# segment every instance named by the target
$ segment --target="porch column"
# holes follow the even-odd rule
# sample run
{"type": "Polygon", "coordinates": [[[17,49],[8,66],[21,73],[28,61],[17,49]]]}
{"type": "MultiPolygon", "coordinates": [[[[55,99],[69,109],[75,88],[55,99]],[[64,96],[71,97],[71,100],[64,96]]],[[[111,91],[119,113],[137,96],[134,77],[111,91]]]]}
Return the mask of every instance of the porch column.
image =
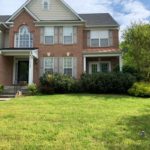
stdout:
{"type": "Polygon", "coordinates": [[[83,63],[83,70],[85,74],[86,72],[86,56],[84,56],[83,63]]]}
{"type": "Polygon", "coordinates": [[[124,71],[123,70],[123,62],[122,53],[119,57],[119,62],[120,72],[124,71]]]}
{"type": "Polygon", "coordinates": [[[29,59],[29,84],[32,84],[33,82],[33,69],[34,71],[33,62],[33,56],[34,55],[30,54],[29,59]]]}

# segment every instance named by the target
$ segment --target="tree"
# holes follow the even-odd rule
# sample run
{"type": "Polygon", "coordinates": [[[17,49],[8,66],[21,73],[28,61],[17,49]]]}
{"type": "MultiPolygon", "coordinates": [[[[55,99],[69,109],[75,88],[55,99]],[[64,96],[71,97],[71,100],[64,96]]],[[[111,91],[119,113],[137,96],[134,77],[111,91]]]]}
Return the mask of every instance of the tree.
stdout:
{"type": "Polygon", "coordinates": [[[124,40],[121,44],[121,47],[124,53],[124,58],[126,66],[127,65],[135,68],[138,72],[139,73],[145,77],[145,79],[150,80],[150,26],[149,24],[145,24],[139,23],[140,24],[134,23],[126,30],[125,29],[123,36],[124,40]]]}

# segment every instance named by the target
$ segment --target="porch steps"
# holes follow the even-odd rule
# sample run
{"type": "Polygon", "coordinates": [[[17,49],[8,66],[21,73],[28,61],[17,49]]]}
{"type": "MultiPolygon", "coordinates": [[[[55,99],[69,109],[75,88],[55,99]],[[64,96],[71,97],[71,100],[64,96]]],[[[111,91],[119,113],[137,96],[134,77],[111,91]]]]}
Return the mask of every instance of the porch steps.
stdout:
{"type": "Polygon", "coordinates": [[[27,94],[28,91],[26,86],[4,86],[4,90],[2,94],[5,95],[11,95],[9,96],[14,95],[16,95],[17,91],[21,91],[23,94],[27,94]]]}

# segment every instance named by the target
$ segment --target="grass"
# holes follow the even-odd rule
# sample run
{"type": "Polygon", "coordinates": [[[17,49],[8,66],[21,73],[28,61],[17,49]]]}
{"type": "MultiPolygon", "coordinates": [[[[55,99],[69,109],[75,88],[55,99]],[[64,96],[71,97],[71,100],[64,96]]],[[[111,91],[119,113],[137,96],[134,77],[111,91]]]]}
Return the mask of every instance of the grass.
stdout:
{"type": "Polygon", "coordinates": [[[150,99],[135,98],[126,96],[104,95],[82,95],[60,95],[29,97],[20,98],[7,102],[0,102],[0,150],[150,150],[150,99]],[[143,137],[140,135],[141,131],[145,131],[145,136],[143,137]]]}

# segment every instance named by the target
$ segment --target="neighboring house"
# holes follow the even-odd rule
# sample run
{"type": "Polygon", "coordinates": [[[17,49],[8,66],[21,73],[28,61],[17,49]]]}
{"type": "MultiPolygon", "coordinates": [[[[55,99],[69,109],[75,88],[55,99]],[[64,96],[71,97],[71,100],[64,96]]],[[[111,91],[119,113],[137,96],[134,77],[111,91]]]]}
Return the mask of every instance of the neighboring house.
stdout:
{"type": "Polygon", "coordinates": [[[82,73],[87,72],[87,73],[106,72],[110,72],[114,70],[116,66],[120,66],[120,72],[122,69],[122,57],[121,52],[119,49],[119,40],[118,35],[119,25],[108,13],[98,14],[78,14],[73,10],[62,0],[29,0],[11,16],[0,16],[0,38],[0,83],[4,85],[12,85],[22,83],[39,83],[39,79],[45,72],[56,73],[60,73],[70,75],[78,79],[82,73]]]}

